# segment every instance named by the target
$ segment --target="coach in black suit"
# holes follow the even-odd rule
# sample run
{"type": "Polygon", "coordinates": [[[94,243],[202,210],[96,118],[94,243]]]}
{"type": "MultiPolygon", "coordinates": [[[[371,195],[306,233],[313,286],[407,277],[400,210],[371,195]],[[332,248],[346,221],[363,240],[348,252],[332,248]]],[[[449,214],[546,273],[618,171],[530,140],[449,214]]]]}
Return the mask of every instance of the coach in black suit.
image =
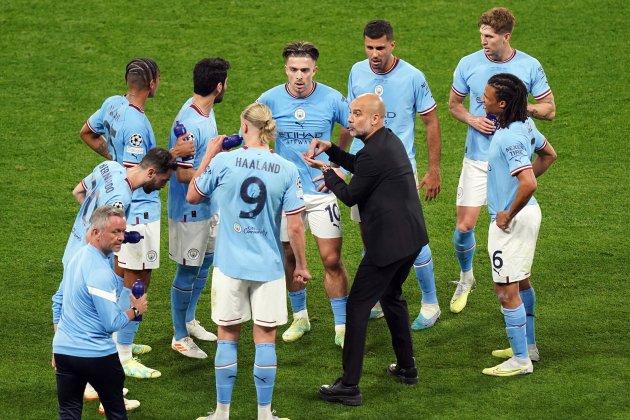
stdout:
{"type": "Polygon", "coordinates": [[[400,139],[384,126],[385,105],[376,94],[365,94],[356,98],[350,105],[349,130],[351,135],[364,141],[365,147],[355,155],[349,154],[332,143],[314,139],[304,159],[309,165],[320,168],[324,174],[325,184],[347,206],[358,205],[361,218],[361,228],[365,249],[365,254],[359,266],[348,298],[346,310],[346,329],[343,356],[344,375],[332,385],[323,385],[319,391],[321,397],[328,401],[360,406],[362,399],[358,386],[361,374],[369,313],[374,304],[380,300],[391,335],[397,363],[390,365],[387,370],[390,375],[398,377],[403,383],[412,384],[418,382],[414,359],[407,306],[402,294],[402,286],[421,248],[428,243],[428,239],[412,167],[400,139]],[[347,185],[329,166],[313,158],[324,151],[332,161],[353,173],[351,181],[347,185]]]}

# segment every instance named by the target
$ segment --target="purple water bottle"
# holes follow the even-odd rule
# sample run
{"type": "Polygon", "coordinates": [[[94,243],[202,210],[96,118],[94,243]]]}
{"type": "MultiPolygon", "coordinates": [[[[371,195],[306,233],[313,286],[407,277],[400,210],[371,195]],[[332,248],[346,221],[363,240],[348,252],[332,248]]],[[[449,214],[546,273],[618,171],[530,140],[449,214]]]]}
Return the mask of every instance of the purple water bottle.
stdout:
{"type": "Polygon", "coordinates": [[[124,236],[123,243],[137,244],[135,243],[141,242],[139,241],[145,237],[138,232],[136,231],[126,231],[124,232],[124,236]]]}
{"type": "MultiPolygon", "coordinates": [[[[178,120],[177,120],[173,129],[173,132],[176,138],[178,138],[183,135],[187,132],[186,127],[178,120]]],[[[182,161],[189,161],[193,159],[192,155],[187,157],[181,157],[182,161]]],[[[185,139],[185,141],[190,141],[190,136],[185,139]]]]}
{"type": "MultiPolygon", "coordinates": [[[[132,292],[133,296],[137,299],[143,296],[145,292],[145,288],[143,282],[139,279],[133,284],[132,288],[132,292]]],[[[134,319],[137,321],[142,321],[142,315],[140,315],[134,319]]]]}
{"type": "Polygon", "coordinates": [[[495,127],[495,131],[500,128],[499,125],[499,123],[497,119],[496,115],[492,114],[488,114],[487,113],[486,118],[492,121],[495,127]]]}
{"type": "Polygon", "coordinates": [[[243,138],[238,134],[233,134],[229,136],[228,136],[223,139],[222,149],[227,150],[240,146],[243,140],[243,138]]]}

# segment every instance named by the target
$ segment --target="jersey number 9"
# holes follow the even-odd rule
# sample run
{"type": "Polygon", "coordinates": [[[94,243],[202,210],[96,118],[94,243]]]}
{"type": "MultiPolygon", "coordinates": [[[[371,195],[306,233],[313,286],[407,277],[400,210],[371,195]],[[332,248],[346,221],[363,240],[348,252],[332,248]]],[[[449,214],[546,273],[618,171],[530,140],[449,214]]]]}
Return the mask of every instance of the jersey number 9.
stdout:
{"type": "Polygon", "coordinates": [[[240,211],[239,218],[250,219],[256,217],[263,209],[265,205],[267,197],[267,191],[264,183],[259,177],[250,177],[245,179],[240,188],[240,196],[243,201],[248,204],[255,204],[255,206],[252,210],[246,211],[240,211]]]}

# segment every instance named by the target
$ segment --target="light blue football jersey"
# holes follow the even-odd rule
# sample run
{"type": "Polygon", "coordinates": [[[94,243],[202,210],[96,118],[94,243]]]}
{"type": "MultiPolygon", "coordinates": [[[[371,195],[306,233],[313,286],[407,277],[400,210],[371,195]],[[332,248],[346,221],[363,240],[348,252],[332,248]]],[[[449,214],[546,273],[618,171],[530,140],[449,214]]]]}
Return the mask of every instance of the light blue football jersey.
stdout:
{"type": "MultiPolygon", "coordinates": [[[[309,94],[302,98],[297,98],[290,93],[286,84],[277,86],[265,92],[259,97],[258,102],[265,104],[271,109],[278,131],[275,147],[278,154],[296,165],[303,183],[304,194],[331,194],[317,191],[317,186],[323,181],[315,182],[311,181],[322,174],[320,170],[307,166],[302,157],[302,153],[307,152],[311,141],[316,138],[330,142],[335,122],[347,128],[349,112],[348,103],[341,93],[321,83],[314,83],[313,91],[309,94]]],[[[328,158],[326,154],[322,154],[317,158],[328,163],[328,158]]]]}
{"type": "Polygon", "coordinates": [[[117,303],[122,287],[112,268],[109,258],[92,245],[88,244],[78,249],[65,267],[60,289],[55,296],[63,295],[63,302],[57,330],[53,339],[53,353],[82,357],[102,357],[116,353],[116,346],[112,338],[112,333],[127,325],[129,321],[127,316],[117,303]]]}
{"type": "MultiPolygon", "coordinates": [[[[205,115],[197,106],[193,104],[192,98],[184,103],[175,120],[181,122],[192,137],[190,141],[194,141],[195,147],[195,155],[189,160],[178,158],[178,167],[198,169],[206,152],[208,141],[218,135],[215,117],[212,109],[209,115],[205,115]]],[[[193,222],[207,220],[215,213],[208,204],[210,201],[190,205],[186,200],[188,185],[178,182],[174,172],[169,182],[168,199],[168,215],[169,219],[180,222],[193,222]]],[[[173,131],[175,121],[170,132],[169,149],[175,145],[177,139],[173,131]]]]}
{"type": "MultiPolygon", "coordinates": [[[[536,100],[542,99],[551,93],[544,70],[538,60],[520,51],[514,50],[512,56],[503,62],[493,61],[481,50],[462,58],[455,70],[453,77],[452,91],[460,97],[470,95],[469,102],[469,112],[477,117],[486,115],[482,100],[483,94],[488,81],[493,75],[501,73],[508,73],[519,77],[536,100]]],[[[465,147],[465,157],[474,160],[487,161],[488,146],[493,135],[484,135],[468,125],[465,147]]]]}
{"type": "MultiPolygon", "coordinates": [[[[411,163],[414,171],[416,171],[414,136],[417,114],[424,115],[434,110],[437,106],[425,77],[421,71],[403,60],[395,57],[394,65],[385,73],[376,72],[370,67],[369,60],[364,60],[353,65],[348,79],[348,101],[352,101],[361,94],[374,93],[380,96],[384,102],[386,107],[385,126],[401,139],[411,163]]],[[[365,145],[362,141],[355,138],[352,143],[350,153],[355,154],[365,145]]]]}
{"type": "Polygon", "coordinates": [[[279,237],[279,230],[282,211],[289,215],[298,213],[304,210],[303,191],[301,185],[301,180],[295,165],[272,151],[244,147],[235,151],[219,153],[213,159],[202,175],[194,180],[194,186],[199,193],[217,203],[221,215],[213,265],[228,276],[240,279],[266,282],[284,277],[283,258],[284,253],[279,237]]]}
{"type": "Polygon", "coordinates": [[[86,244],[86,236],[92,214],[97,207],[110,204],[123,209],[128,217],[131,208],[132,198],[132,192],[131,185],[127,177],[126,169],[118,163],[113,161],[105,161],[100,164],[86,177],[81,181],[86,191],[86,197],[76,217],[62,260],[64,267],[82,245],[86,244]]]}
{"type": "MultiPolygon", "coordinates": [[[[519,183],[516,175],[523,170],[532,168],[532,163],[534,152],[545,147],[546,140],[543,134],[538,131],[532,119],[528,118],[525,122],[516,121],[506,128],[498,129],[493,136],[488,151],[488,165],[487,198],[489,213],[492,221],[496,220],[496,215],[499,211],[508,210],[511,206],[515,198],[519,183]]],[[[537,203],[536,199],[532,196],[527,205],[532,205],[537,203]]]]}
{"type": "MultiPolygon", "coordinates": [[[[152,127],[143,110],[133,105],[123,96],[114,96],[105,100],[101,108],[90,117],[87,122],[88,126],[96,133],[102,134],[106,137],[113,160],[127,167],[135,166],[140,162],[147,152],[156,146],[156,142],[152,127]]],[[[146,224],[160,219],[161,207],[158,190],[147,194],[140,188],[133,192],[132,208],[127,222],[131,224],[146,224]]]]}

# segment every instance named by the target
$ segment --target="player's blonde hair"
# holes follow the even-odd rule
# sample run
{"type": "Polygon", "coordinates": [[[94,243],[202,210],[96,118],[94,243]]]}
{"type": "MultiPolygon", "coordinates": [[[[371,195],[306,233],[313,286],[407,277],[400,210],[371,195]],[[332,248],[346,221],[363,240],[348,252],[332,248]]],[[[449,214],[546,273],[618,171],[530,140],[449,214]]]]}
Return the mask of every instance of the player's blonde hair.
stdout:
{"type": "Polygon", "coordinates": [[[495,33],[500,34],[512,33],[515,23],[515,17],[509,9],[502,7],[496,7],[484,12],[479,19],[479,27],[484,26],[488,26],[492,28],[495,33]]]}
{"type": "Polygon", "coordinates": [[[241,114],[241,118],[247,121],[260,130],[259,139],[262,145],[267,145],[276,138],[276,123],[272,116],[271,110],[264,104],[256,102],[256,103],[251,104],[244,109],[241,114]]]}

